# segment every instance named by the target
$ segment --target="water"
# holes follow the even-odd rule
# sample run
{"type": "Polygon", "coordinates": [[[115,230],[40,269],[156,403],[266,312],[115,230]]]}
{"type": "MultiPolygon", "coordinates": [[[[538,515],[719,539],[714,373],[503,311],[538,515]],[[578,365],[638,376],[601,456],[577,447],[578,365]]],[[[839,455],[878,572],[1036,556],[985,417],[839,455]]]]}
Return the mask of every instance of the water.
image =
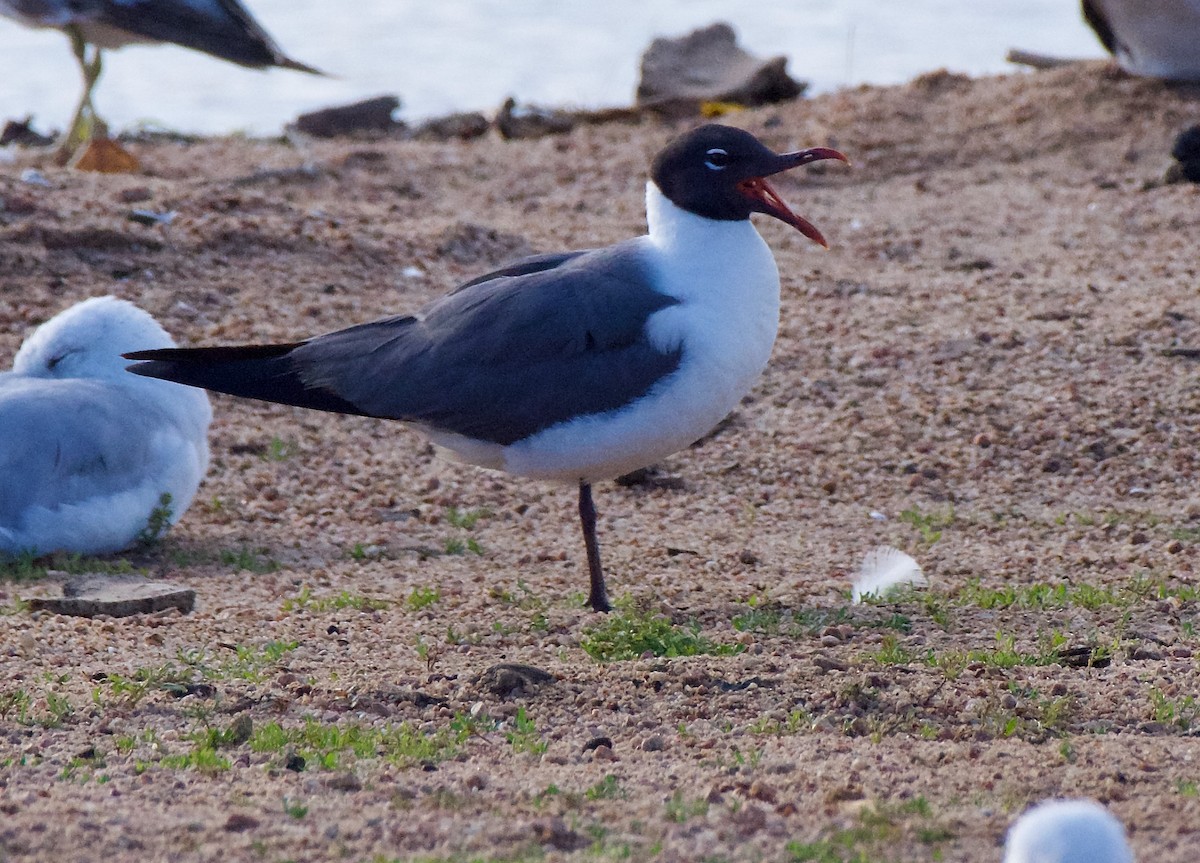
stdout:
{"type": "MultiPolygon", "coordinates": [[[[604,0],[245,0],[256,16],[290,56],[328,71],[335,77],[317,78],[284,70],[252,71],[173,46],[132,46],[105,54],[105,69],[94,98],[99,112],[117,129],[148,122],[187,132],[273,134],[300,112],[386,93],[400,94],[407,121],[463,109],[491,112],[509,95],[540,104],[595,107],[630,103],[637,84],[639,55],[656,35],[679,35],[717,20],[732,22],[743,46],[758,56],[788,55],[792,76],[811,81],[814,93],[860,83],[898,83],[940,66],[974,75],[1013,71],[1003,56],[1012,46],[1059,56],[1100,57],[1103,51],[1082,20],[1074,0],[604,0]]],[[[64,126],[80,90],[79,74],[65,37],[54,31],[33,31],[0,17],[0,119],[35,114],[39,128],[64,126]]]]}

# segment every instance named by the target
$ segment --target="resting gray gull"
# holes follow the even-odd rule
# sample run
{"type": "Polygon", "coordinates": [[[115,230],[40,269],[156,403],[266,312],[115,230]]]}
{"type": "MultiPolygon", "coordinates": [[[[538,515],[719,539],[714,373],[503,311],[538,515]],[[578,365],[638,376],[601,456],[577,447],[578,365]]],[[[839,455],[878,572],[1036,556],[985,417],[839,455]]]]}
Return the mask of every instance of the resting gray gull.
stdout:
{"type": "Polygon", "coordinates": [[[296,343],[136,352],[130,371],[244,397],[406,422],[465,462],[526,477],[578,484],[580,514],[590,573],[589,605],[598,612],[610,609],[596,539],[592,483],[642,468],[684,448],[708,433],[747,393],[768,362],[779,324],[780,279],[773,255],[749,219],[754,212],[772,215],[824,246],[819,230],[789,209],[764,178],[818,160],[847,158],[828,147],[776,154],[745,130],[710,123],[675,139],[655,157],[646,191],[648,234],[603,248],[534,256],[476,278],[415,314],[385,318],[296,343]]]}
{"type": "Polygon", "coordinates": [[[78,303],[40,326],[17,351],[11,371],[0,373],[0,556],[65,552],[95,554],[115,552],[130,546],[147,530],[178,519],[191,503],[209,461],[206,434],[212,415],[207,395],[192,388],[127,375],[121,353],[151,344],[169,348],[175,342],[150,315],[129,302],[111,297],[97,297],[78,303]]]}

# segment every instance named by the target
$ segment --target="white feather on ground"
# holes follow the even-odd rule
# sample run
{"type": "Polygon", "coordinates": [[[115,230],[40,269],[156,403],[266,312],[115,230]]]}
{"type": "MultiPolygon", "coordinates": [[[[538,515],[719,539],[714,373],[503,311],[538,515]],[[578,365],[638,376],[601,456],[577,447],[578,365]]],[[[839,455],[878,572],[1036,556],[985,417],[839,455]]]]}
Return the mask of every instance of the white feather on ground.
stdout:
{"type": "Polygon", "coordinates": [[[899,588],[909,586],[926,586],[927,580],[916,560],[901,550],[890,546],[878,546],[867,553],[852,583],[852,603],[859,604],[865,596],[882,597],[899,588]]]}
{"type": "Polygon", "coordinates": [[[102,296],[78,303],[39,327],[17,351],[12,371],[0,373],[0,556],[61,551],[94,555],[119,551],[136,542],[164,494],[170,494],[170,523],[174,523],[190,505],[208,464],[207,430],[213,414],[204,391],[129,374],[122,352],[174,346],[173,340],[150,315],[127,301],[102,296]]]}
{"type": "Polygon", "coordinates": [[[1095,801],[1081,800],[1053,800],[1041,803],[1024,813],[1010,828],[1007,839],[1004,863],[1133,863],[1134,859],[1122,823],[1095,801]]]}

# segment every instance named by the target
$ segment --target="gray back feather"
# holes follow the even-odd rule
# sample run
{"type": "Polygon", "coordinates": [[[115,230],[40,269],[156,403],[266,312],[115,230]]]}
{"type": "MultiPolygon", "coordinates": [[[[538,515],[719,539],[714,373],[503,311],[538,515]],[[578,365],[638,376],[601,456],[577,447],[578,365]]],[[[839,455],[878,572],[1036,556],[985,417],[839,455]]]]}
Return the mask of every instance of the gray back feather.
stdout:
{"type": "Polygon", "coordinates": [[[289,357],[306,386],[328,389],[369,415],[417,422],[470,437],[506,445],[576,416],[616,410],[642,395],[679,365],[680,352],[661,353],[644,336],[647,318],[676,300],[652,289],[636,240],[599,250],[533,258],[477,279],[426,308],[420,316],[389,318],[323,336],[302,344],[289,357]]]}

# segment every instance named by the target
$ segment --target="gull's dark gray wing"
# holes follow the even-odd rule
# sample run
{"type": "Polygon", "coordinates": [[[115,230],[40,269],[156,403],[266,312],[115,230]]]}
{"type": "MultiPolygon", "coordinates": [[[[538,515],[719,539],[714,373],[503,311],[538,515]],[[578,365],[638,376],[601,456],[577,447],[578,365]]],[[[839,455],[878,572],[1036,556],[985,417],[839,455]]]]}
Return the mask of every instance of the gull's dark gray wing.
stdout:
{"type": "Polygon", "coordinates": [[[86,10],[88,20],[105,24],[150,40],[174,43],[242,65],[257,68],[277,66],[318,74],[318,70],[288,58],[269,35],[237,0],[76,0],[76,5],[86,10]]]}
{"type": "Polygon", "coordinates": [[[633,401],[678,367],[680,352],[661,353],[645,337],[645,322],[655,312],[676,302],[653,288],[636,240],[600,250],[527,259],[470,282],[413,316],[387,318],[291,345],[140,352],[129,357],[153,361],[131,367],[131,371],[228,393],[313,408],[411,421],[505,446],[572,417],[615,410],[633,401]]]}
{"type": "Polygon", "coordinates": [[[1107,51],[1111,54],[1115,54],[1118,48],[1118,40],[1105,14],[1098,3],[1093,0],[1082,0],[1082,13],[1086,23],[1091,27],[1107,51]]]}

